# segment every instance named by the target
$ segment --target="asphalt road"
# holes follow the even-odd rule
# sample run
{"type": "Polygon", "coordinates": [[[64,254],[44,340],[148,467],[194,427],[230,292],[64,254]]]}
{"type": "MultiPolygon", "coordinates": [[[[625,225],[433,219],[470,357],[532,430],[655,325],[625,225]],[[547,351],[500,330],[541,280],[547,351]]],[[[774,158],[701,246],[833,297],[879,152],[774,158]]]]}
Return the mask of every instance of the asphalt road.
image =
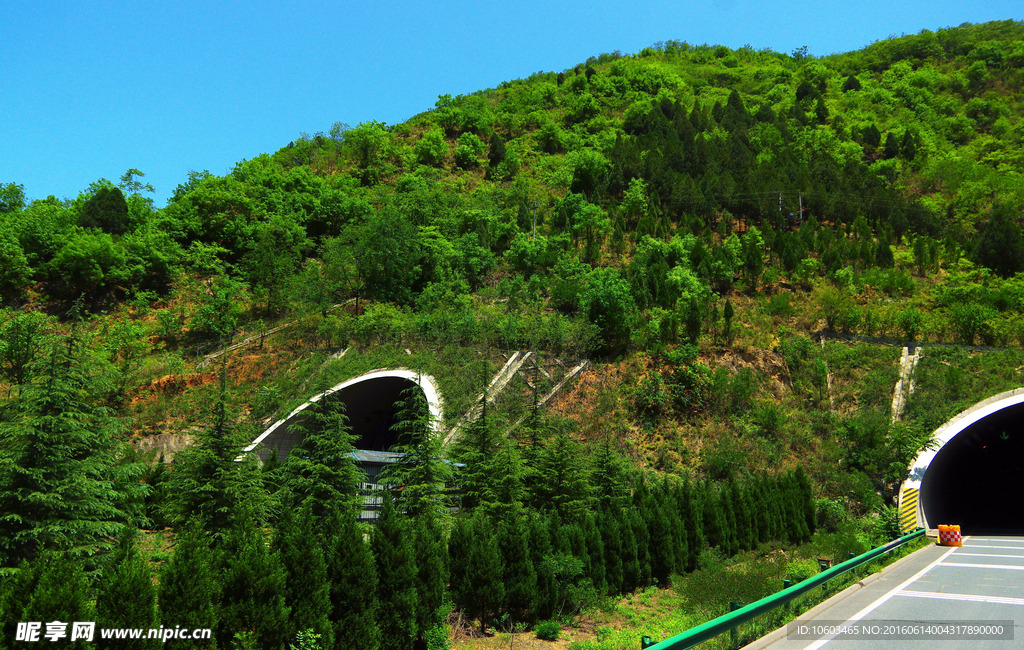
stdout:
{"type": "Polygon", "coordinates": [[[746,650],[893,650],[949,648],[968,650],[1007,650],[1024,648],[1024,536],[967,536],[962,547],[929,546],[916,552],[821,604],[790,625],[747,646],[746,650]]]}

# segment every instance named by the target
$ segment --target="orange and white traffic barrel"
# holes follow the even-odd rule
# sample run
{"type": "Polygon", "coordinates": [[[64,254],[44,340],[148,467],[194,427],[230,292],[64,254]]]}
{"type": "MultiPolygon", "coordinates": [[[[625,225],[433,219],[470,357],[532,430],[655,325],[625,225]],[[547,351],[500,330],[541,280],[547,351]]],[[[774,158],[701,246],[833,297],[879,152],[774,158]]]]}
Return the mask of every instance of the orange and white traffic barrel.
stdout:
{"type": "Polygon", "coordinates": [[[938,525],[938,544],[944,546],[963,547],[960,527],[959,525],[938,525]]]}

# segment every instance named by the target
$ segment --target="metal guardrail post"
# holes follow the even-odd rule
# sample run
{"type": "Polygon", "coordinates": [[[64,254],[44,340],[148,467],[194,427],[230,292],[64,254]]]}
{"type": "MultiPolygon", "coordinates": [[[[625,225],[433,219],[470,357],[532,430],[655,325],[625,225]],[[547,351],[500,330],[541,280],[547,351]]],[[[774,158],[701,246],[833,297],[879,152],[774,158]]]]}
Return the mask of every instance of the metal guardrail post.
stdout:
{"type": "Polygon", "coordinates": [[[831,579],[860,566],[925,534],[924,528],[915,531],[824,571],[815,576],[787,588],[780,592],[766,597],[663,641],[641,647],[657,650],[684,650],[710,639],[775,608],[787,603],[831,579]]]}

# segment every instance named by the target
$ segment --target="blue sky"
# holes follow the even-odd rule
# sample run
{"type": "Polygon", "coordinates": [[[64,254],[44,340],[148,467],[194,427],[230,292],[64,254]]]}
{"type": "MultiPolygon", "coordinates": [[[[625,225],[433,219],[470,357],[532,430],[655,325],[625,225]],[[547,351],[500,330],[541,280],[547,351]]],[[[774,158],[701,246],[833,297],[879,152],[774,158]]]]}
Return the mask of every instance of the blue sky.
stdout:
{"type": "Polygon", "coordinates": [[[290,2],[183,0],[172,3],[67,0],[3,0],[0,13],[0,183],[21,183],[29,198],[73,198],[100,177],[115,181],[129,168],[141,169],[156,189],[155,202],[160,207],[192,168],[224,175],[238,161],[277,150],[304,132],[328,131],[333,123],[400,122],[433,106],[439,94],[463,94],[542,71],[559,71],[607,51],[635,52],[658,41],[674,40],[789,52],[805,44],[813,56],[849,51],[890,36],[975,22],[1024,18],[1024,6],[1017,0],[977,2],[874,0],[699,0],[615,2],[502,2],[457,0],[444,3],[403,0],[384,3],[294,0],[290,2]]]}

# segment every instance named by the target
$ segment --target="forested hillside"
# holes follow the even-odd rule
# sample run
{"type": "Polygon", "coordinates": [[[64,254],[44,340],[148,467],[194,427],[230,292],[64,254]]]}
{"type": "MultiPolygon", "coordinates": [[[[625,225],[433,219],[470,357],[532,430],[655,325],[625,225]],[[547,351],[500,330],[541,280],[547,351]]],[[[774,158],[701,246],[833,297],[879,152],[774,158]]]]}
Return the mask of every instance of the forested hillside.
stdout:
{"type": "Polygon", "coordinates": [[[724,554],[809,541],[813,532],[890,535],[896,487],[932,429],[965,405],[1020,383],[1024,340],[1024,236],[1021,231],[1024,23],[1007,21],[920,32],[828,57],[665,41],[635,54],[602,54],[565,71],[540,73],[467,96],[440,95],[435,106],[399,125],[342,123],[235,166],[228,175],[191,172],[165,207],[155,208],[142,171],[130,169],[115,183],[101,178],[76,198],[27,201],[16,178],[0,184],[0,561],[5,577],[0,606],[6,633],[13,620],[117,618],[116,604],[130,597],[156,621],[146,571],[159,572],[159,620],[213,628],[218,647],[282,647],[308,628],[321,635],[320,647],[443,648],[450,607],[481,628],[576,616],[593,603],[693,571],[708,547],[724,554]],[[512,427],[537,390],[522,382],[451,450],[430,445],[421,406],[409,405],[400,440],[409,457],[390,480],[401,488],[366,546],[352,516],[359,482],[342,414],[321,413],[327,437],[311,436],[299,458],[263,466],[235,461],[240,449],[273,419],[345,375],[398,364],[437,375],[451,403],[466,408],[507,354],[517,349],[559,359],[591,358],[593,365],[553,406],[512,427]],[[942,344],[899,422],[890,413],[900,348],[880,339],[942,344]],[[169,464],[123,446],[167,433],[193,435],[195,443],[169,464]],[[168,528],[177,550],[146,565],[126,530],[168,528]],[[201,356],[286,323],[288,327],[205,366],[201,356]],[[197,572],[220,577],[208,588],[188,582],[197,572]],[[60,587],[53,582],[69,564],[77,577],[60,587]],[[820,332],[856,335],[854,341],[824,340],[820,332]]]}

